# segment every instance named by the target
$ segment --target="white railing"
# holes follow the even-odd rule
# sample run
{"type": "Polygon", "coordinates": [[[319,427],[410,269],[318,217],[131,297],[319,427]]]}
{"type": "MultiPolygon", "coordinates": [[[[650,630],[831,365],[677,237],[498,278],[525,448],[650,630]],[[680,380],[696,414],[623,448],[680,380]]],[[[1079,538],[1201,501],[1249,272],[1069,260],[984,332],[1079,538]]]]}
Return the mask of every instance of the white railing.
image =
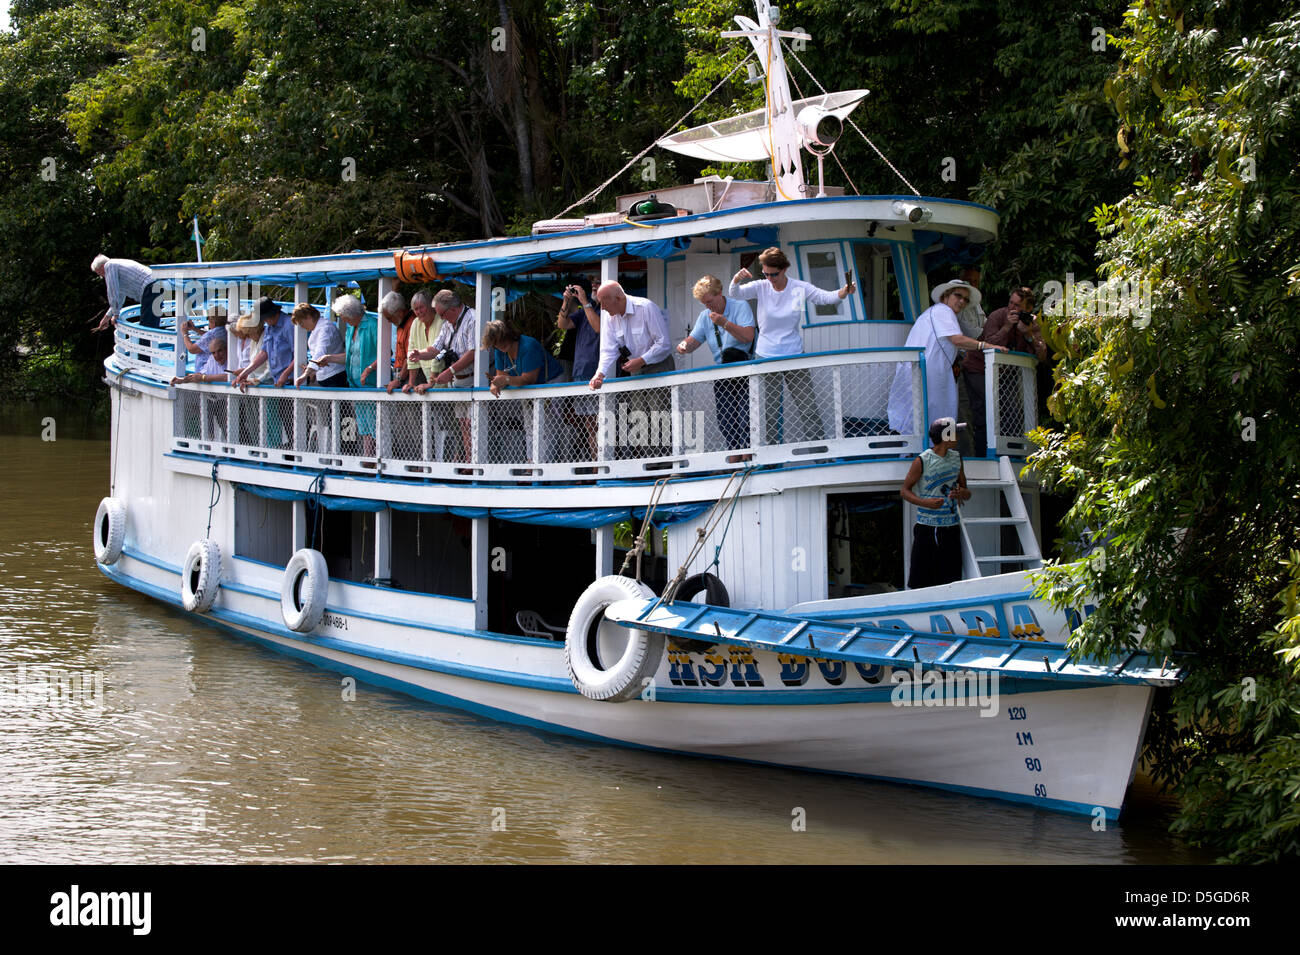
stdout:
{"type": "MultiPolygon", "coordinates": [[[[1021,353],[1000,353],[990,350],[984,352],[985,372],[985,427],[994,456],[1027,457],[1033,446],[1025,435],[1037,427],[1037,358],[1021,353]]],[[[982,454],[986,449],[976,449],[982,454]]]]}
{"type": "Polygon", "coordinates": [[[358,389],[258,387],[242,393],[223,385],[181,385],[175,389],[173,449],[179,452],[315,469],[406,477],[519,481],[630,478],[734,468],[738,454],[757,464],[815,461],[842,457],[915,455],[925,446],[921,432],[898,435],[889,430],[887,404],[897,370],[902,366],[913,408],[912,421],[923,421],[920,350],[897,348],[828,353],[713,367],[694,371],[607,381],[597,393],[583,383],[508,389],[496,398],[486,390],[433,389],[423,396],[358,389]]]}

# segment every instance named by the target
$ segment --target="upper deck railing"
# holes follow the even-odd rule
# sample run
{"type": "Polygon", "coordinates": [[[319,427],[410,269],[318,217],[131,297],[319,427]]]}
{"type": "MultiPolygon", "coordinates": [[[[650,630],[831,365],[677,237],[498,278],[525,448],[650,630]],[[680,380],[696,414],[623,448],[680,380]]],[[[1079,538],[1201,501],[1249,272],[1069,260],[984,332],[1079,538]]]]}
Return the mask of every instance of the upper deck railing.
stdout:
{"type": "MultiPolygon", "coordinates": [[[[598,392],[581,382],[509,389],[494,397],[487,389],[432,389],[425,395],[386,394],[382,389],[254,387],[243,393],[224,384],[176,385],[171,448],[176,452],[280,466],[388,477],[516,482],[654,478],[674,474],[734,469],[739,455],[755,465],[805,463],[842,458],[912,456],[928,445],[921,423],[928,421],[921,350],[879,347],[755,361],[659,375],[607,380],[598,392]],[[898,375],[898,404],[911,410],[908,434],[890,430],[888,404],[898,375]]],[[[989,433],[996,453],[1023,457],[1029,445],[1023,434],[1037,422],[1033,357],[986,353],[989,433]]],[[[119,322],[116,364],[164,382],[174,374],[174,333],[119,322]]]]}

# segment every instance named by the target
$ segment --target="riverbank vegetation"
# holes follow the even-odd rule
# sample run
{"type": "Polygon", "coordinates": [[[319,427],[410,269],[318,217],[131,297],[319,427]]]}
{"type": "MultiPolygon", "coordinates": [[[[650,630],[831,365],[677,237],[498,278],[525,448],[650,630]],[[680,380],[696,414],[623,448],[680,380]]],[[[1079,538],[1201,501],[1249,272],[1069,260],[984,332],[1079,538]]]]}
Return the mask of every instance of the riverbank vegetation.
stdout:
{"type": "MultiPolygon", "coordinates": [[[[1100,314],[1067,294],[1067,313],[1049,318],[1057,387],[1035,465],[1052,486],[1076,497],[1062,530],[1068,540],[1105,539],[1057,595],[1104,594],[1083,635],[1089,649],[1113,650],[1143,627],[1148,648],[1198,654],[1187,684],[1158,703],[1146,751],[1157,778],[1181,796],[1178,829],[1236,861],[1300,856],[1300,693],[1296,682],[1300,456],[1297,290],[1300,207],[1295,201],[1300,33],[1294,3],[1140,1],[1130,10],[1115,0],[790,0],[781,26],[805,28],[814,38],[792,56],[791,74],[802,93],[863,87],[872,93],[853,117],[872,143],[848,129],[827,169],[829,181],[866,194],[921,194],[987,202],[1002,213],[1002,234],[981,263],[993,306],[1013,287],[1103,277],[1152,285],[1147,316],[1100,314]]],[[[13,31],[0,44],[0,380],[10,392],[58,382],[92,397],[108,337],[88,334],[104,293],[87,266],[97,251],[154,262],[192,259],[191,221],[198,217],[208,259],[300,255],[526,232],[534,220],[556,216],[607,178],[610,186],[570,214],[613,208],[613,196],[745,168],[711,168],[659,150],[623,168],[717,85],[688,125],[761,105],[762,89],[727,75],[749,51],[716,35],[753,8],[743,0],[491,0],[470,4],[438,0],[13,0],[13,31]]]]}

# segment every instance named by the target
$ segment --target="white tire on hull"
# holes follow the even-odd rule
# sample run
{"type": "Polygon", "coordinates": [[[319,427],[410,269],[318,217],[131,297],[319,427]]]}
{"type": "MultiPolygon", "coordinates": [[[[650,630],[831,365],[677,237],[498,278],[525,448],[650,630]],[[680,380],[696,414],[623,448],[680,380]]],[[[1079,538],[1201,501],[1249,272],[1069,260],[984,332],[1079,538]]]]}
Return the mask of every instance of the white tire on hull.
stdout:
{"type": "Polygon", "coordinates": [[[662,658],[665,642],[661,635],[625,628],[603,620],[604,609],[615,601],[653,597],[653,591],[643,583],[618,575],[601,577],[587,587],[575,604],[569,620],[565,645],[566,664],[571,680],[580,693],[594,700],[614,702],[627,701],[641,693],[644,679],[653,677],[662,658]],[[609,666],[604,665],[605,660],[613,660],[609,666]]]}
{"type": "Polygon", "coordinates": [[[219,547],[210,537],[194,542],[188,551],[182,571],[181,592],[183,606],[187,611],[205,613],[212,608],[221,580],[221,559],[219,547]]]}
{"type": "Polygon", "coordinates": [[[126,506],[122,500],[115,498],[103,498],[100,503],[95,518],[93,530],[93,540],[95,556],[98,563],[108,565],[115,563],[122,553],[126,529],[126,506]]]}
{"type": "Polygon", "coordinates": [[[328,571],[325,559],[319,551],[307,548],[298,551],[291,557],[284,574],[281,593],[282,615],[286,626],[297,632],[309,633],[319,625],[325,610],[328,587],[328,571]]]}

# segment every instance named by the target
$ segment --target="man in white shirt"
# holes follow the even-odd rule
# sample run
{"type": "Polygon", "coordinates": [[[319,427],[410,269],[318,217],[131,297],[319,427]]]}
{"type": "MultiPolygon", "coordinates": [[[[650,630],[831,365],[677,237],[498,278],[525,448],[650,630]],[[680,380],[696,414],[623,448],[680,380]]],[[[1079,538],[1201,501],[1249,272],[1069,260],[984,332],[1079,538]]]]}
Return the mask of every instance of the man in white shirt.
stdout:
{"type": "MultiPolygon", "coordinates": [[[[625,348],[630,356],[621,364],[621,370],[631,377],[673,371],[675,367],[667,317],[657,305],[649,299],[627,295],[619,283],[610,281],[597,288],[596,298],[601,307],[600,358],[597,369],[588,386],[597,391],[605,379],[620,370],[620,350],[625,348]]],[[[624,434],[616,432],[612,455],[621,458],[661,456],[668,453],[668,444],[671,440],[670,396],[666,387],[630,394],[621,415],[613,407],[609,411],[615,421],[631,423],[624,434]],[[638,422],[637,413],[645,417],[638,422]]]]}
{"type": "Polygon", "coordinates": [[[636,296],[627,296],[618,282],[606,282],[597,289],[596,298],[601,307],[600,358],[598,368],[589,385],[594,390],[599,389],[606,377],[616,374],[620,348],[626,348],[631,356],[620,368],[629,375],[652,374],[675,370],[667,318],[663,311],[651,300],[636,296]]]}

